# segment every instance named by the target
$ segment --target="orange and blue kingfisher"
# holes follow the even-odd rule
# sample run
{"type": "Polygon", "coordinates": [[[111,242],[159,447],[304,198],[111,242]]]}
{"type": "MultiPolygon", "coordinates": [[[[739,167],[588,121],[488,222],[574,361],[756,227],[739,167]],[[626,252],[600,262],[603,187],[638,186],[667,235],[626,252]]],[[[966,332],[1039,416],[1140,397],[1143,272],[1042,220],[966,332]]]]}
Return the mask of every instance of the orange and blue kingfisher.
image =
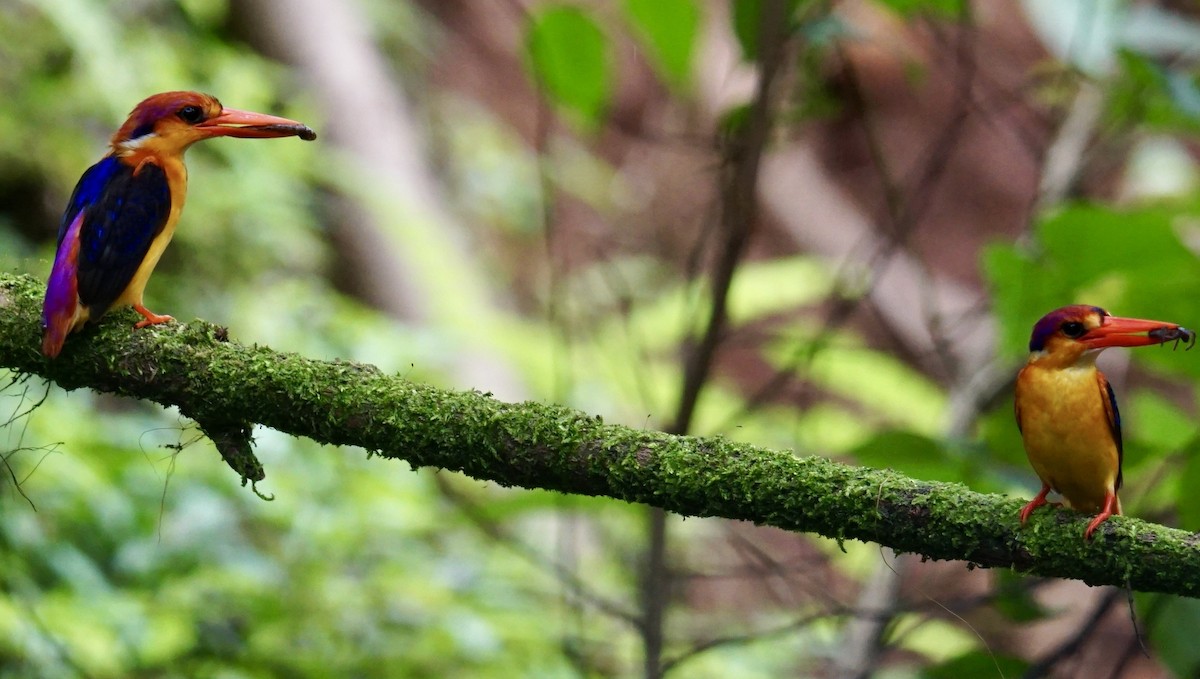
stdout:
{"type": "Polygon", "coordinates": [[[1088,540],[1100,524],[1113,515],[1122,514],[1118,493],[1122,483],[1123,448],[1120,416],[1113,389],[1095,362],[1103,348],[1118,346],[1130,347],[1160,344],[1171,341],[1195,342],[1196,334],[1178,325],[1159,321],[1114,317],[1100,307],[1073,304],[1048,313],[1035,324],[1029,344],[1030,357],[1016,379],[1015,412],[1029,461],[1042,482],[1041,492],[1021,510],[1020,520],[1023,525],[1034,509],[1046,504],[1049,491],[1057,491],[1071,508],[1095,515],[1084,533],[1088,540]]]}
{"type": "Polygon", "coordinates": [[[134,326],[140,328],[173,320],[170,316],[154,314],[143,306],[143,291],[150,276],[173,235],[185,201],[187,174],[183,159],[184,151],[195,142],[218,136],[261,138],[296,136],[309,141],[317,137],[313,131],[302,123],[284,118],[226,108],[213,96],[196,92],[178,91],[156,94],[139,103],[111,139],[109,152],[82,175],[74,190],[59,226],[56,254],[43,304],[43,354],[52,358],[59,354],[68,335],[117,306],[130,305],[145,318],[134,326]]]}

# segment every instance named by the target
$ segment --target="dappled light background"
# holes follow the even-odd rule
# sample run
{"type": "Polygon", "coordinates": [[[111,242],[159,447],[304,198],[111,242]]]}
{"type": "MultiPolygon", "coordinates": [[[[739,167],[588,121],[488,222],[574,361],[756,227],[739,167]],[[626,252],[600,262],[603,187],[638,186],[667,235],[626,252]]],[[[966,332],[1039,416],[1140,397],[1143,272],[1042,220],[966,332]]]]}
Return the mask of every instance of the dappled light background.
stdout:
{"type": "MultiPolygon", "coordinates": [[[[1083,301],[1122,315],[1200,325],[1199,11],[1188,2],[893,0],[499,0],[0,0],[0,266],[46,277],[60,216],[76,180],[138,100],[161,90],[202,89],[234,107],[301,119],[320,133],[317,142],[216,140],[191,149],[188,206],[145,298],[154,311],[226,325],[233,340],[311,356],[368,362],[415,381],[571,406],[631,426],[726,437],[1026,498],[1038,490],[1011,414],[1011,384],[1033,324],[1048,309],[1083,301]]],[[[1028,577],[906,557],[884,549],[716,520],[683,519],[617,501],[508,488],[256,430],[268,501],[242,485],[192,423],[172,410],[0,374],[0,447],[6,461],[0,498],[0,674],[17,677],[224,676],[733,677],[1194,676],[1200,669],[1196,602],[1028,577]]],[[[1109,354],[1102,360],[1123,404],[1127,514],[1200,531],[1196,356],[1163,348],[1109,354]]]]}

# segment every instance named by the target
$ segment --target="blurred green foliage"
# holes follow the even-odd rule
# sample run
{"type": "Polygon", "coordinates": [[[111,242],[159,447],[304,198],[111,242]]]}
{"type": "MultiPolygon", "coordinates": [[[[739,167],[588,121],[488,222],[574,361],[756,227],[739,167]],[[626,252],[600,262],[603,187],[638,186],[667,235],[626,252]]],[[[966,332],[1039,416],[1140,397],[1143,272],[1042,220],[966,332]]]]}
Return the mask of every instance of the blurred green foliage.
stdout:
{"type": "MultiPolygon", "coordinates": [[[[743,57],[749,61],[757,60],[760,55],[760,35],[765,21],[770,21],[771,17],[764,17],[763,13],[768,10],[768,3],[776,0],[738,0],[730,3],[734,32],[740,45],[743,57]]],[[[782,0],[781,13],[789,32],[794,29],[798,10],[803,3],[799,0],[782,0]]]]}
{"type": "Polygon", "coordinates": [[[636,28],[636,35],[642,38],[653,57],[653,62],[660,70],[667,81],[675,87],[686,90],[690,82],[692,67],[692,58],[695,50],[701,15],[696,0],[625,0],[624,7],[630,21],[636,28]]]}
{"type": "Polygon", "coordinates": [[[608,38],[596,22],[582,9],[568,5],[549,5],[536,10],[528,27],[526,49],[534,75],[551,99],[580,116],[581,121],[592,127],[597,127],[608,104],[612,85],[612,49],[608,38]]]}
{"type": "MultiPolygon", "coordinates": [[[[261,430],[255,435],[273,503],[245,490],[189,422],[155,407],[18,381],[0,393],[0,447],[20,488],[7,483],[0,543],[0,675],[18,677],[529,676],[630,675],[640,662],[636,631],[555,575],[563,558],[594,598],[633,611],[642,514],[624,503],[502,489],[427,470],[419,472],[261,430]]],[[[0,0],[0,265],[41,275],[48,271],[59,212],[79,174],[102,153],[107,136],[141,96],[168,89],[205,89],[238,108],[276,112],[322,127],[299,82],[232,36],[224,0],[152,0],[115,4],[92,0],[0,0]]],[[[323,189],[386,193],[352,173],[323,146],[285,141],[204,143],[190,152],[191,192],[180,230],[147,291],[152,308],[227,324],[237,338],[307,355],[365,360],[417,380],[449,384],[462,340],[441,325],[415,327],[390,320],[334,290],[334,256],[321,219],[323,189]]],[[[1006,400],[982,416],[969,441],[942,438],[947,390],[900,359],[802,312],[836,295],[833,269],[812,256],[790,256],[743,266],[731,295],[731,333],[764,332],[766,369],[793,372],[817,397],[802,413],[772,401],[749,404],[742,386],[720,378],[702,395],[694,429],[801,452],[840,456],[922,478],[965,482],[977,490],[1029,494],[1036,489],[1006,400]]],[[[487,342],[499,348],[533,398],[558,400],[614,420],[658,427],[678,400],[679,347],[705,322],[707,281],[686,279],[650,255],[630,253],[579,267],[556,281],[562,301],[554,322],[506,309],[488,322],[487,342]]],[[[1117,313],[1197,324],[1196,196],[1054,206],[1020,244],[995,243],[983,254],[1002,355],[1018,365],[1033,322],[1049,309],[1071,302],[1097,303],[1117,313]]],[[[575,3],[538,3],[525,23],[526,65],[546,97],[588,130],[598,130],[617,88],[617,37],[625,29],[676,96],[687,97],[708,7],[694,0],[628,0],[603,13],[575,3]]],[[[618,172],[582,148],[539,160],[486,112],[443,101],[457,198],[487,222],[540,254],[538,177],[549,165],[561,190],[587,203],[603,202],[618,172]]],[[[1127,509],[1194,529],[1200,521],[1200,462],[1191,400],[1200,366],[1186,353],[1151,349],[1129,353],[1152,383],[1125,390],[1127,509]]],[[[1195,131],[1186,78],[1130,51],[1113,74],[1106,118],[1113,125],[1175,136],[1195,131]]],[[[836,642],[839,621],[826,620],[780,635],[703,653],[680,664],[679,676],[767,677],[819,666],[836,642]]],[[[887,639],[921,661],[925,676],[1018,675],[1026,664],[991,651],[960,624],[908,614],[887,639]]],[[[1194,628],[1195,603],[1164,597],[1138,597],[1156,653],[1182,677],[1200,663],[1181,631],[1194,628]]],[[[667,624],[671,638],[709,638],[778,626],[806,613],[781,606],[736,612],[675,608],[667,624]]],[[[820,76],[821,62],[810,49],[797,60],[806,95],[796,118],[835,112],[839,99],[820,76]]],[[[808,2],[788,0],[790,27],[823,46],[846,35],[840,22],[808,2]]],[[[880,559],[875,547],[814,540],[840,578],[861,579],[880,559]]],[[[1016,577],[1000,574],[995,610],[1023,624],[1047,616],[1016,577]]],[[[474,261],[449,267],[439,258],[422,272],[447,286],[486,274],[497,289],[511,286],[517,273],[474,261]]],[[[728,18],[746,61],[756,58],[762,0],[731,0],[728,18]]],[[[419,60],[433,37],[405,22],[378,21],[389,51],[419,60]]],[[[880,2],[903,17],[962,13],[960,1],[880,2]]],[[[703,545],[718,530],[712,522],[676,521],[680,544],[703,545]]],[[[367,8],[383,18],[402,11],[378,1],[367,8]]],[[[472,323],[445,310],[439,323],[472,323]]]]}

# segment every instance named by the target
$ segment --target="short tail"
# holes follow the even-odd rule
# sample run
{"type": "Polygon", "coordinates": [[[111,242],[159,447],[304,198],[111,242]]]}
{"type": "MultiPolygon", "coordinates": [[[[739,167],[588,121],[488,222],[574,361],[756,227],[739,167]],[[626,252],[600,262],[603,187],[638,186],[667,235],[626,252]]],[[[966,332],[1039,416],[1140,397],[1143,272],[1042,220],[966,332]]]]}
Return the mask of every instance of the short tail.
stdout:
{"type": "Polygon", "coordinates": [[[66,333],[47,328],[44,332],[42,344],[42,353],[49,358],[54,358],[58,356],[65,341],[66,333]]]}
{"type": "Polygon", "coordinates": [[[69,322],[43,327],[42,353],[49,358],[56,358],[60,353],[67,337],[73,327],[73,323],[69,322]]]}
{"type": "Polygon", "coordinates": [[[60,243],[48,282],[43,305],[42,321],[43,333],[42,351],[45,356],[53,358],[59,355],[66,338],[81,322],[82,308],[78,297],[77,266],[79,245],[78,232],[82,218],[76,217],[65,237],[60,243]]]}
{"type": "Polygon", "coordinates": [[[67,337],[75,328],[79,320],[79,305],[72,286],[69,304],[55,304],[56,300],[52,290],[48,289],[43,311],[43,330],[42,353],[49,358],[54,358],[59,355],[67,337]]]}

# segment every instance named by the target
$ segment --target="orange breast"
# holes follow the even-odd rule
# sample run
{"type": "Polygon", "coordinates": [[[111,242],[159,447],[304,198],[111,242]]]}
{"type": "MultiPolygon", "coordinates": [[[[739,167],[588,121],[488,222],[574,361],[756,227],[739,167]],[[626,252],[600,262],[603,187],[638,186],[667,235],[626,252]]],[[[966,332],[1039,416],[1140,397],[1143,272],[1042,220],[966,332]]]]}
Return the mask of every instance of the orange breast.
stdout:
{"type": "Polygon", "coordinates": [[[1084,512],[1098,512],[1103,505],[1106,493],[1116,491],[1115,485],[1119,470],[1119,454],[1109,424],[1105,403],[1106,395],[1101,375],[1094,365],[1059,368],[1045,368],[1031,363],[1020,372],[1016,385],[1017,415],[1029,460],[1040,479],[1061,494],[1070,506],[1084,512]]]}
{"type": "Polygon", "coordinates": [[[140,155],[143,162],[149,160],[160,166],[165,172],[171,194],[171,209],[163,229],[153,240],[145,257],[129,283],[119,297],[113,304],[113,308],[124,305],[143,305],[143,293],[149,278],[166,248],[172,238],[185,202],[187,187],[187,172],[180,156],[168,154],[154,155],[148,151],[132,154],[136,160],[140,155]]]}

